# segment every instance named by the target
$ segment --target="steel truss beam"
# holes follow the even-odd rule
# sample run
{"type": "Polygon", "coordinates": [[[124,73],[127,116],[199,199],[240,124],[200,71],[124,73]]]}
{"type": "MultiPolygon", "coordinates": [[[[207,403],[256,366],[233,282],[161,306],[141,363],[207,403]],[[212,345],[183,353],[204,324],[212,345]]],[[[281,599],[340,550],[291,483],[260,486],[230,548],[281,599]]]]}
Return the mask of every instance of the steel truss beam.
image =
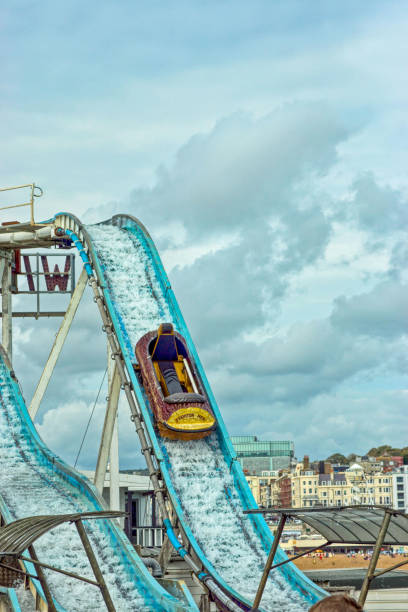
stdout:
{"type": "Polygon", "coordinates": [[[5,350],[8,355],[11,363],[12,361],[12,304],[11,281],[11,253],[7,256],[4,256],[4,262],[2,274],[2,280],[1,284],[2,288],[2,343],[5,350]]]}
{"type": "Polygon", "coordinates": [[[86,286],[87,282],[87,275],[84,269],[83,269],[60,327],[53,344],[52,348],[29,407],[29,413],[33,421],[34,420],[47,387],[62,349],[73,320],[86,286]]]}
{"type": "MultiPolygon", "coordinates": [[[[108,344],[108,373],[109,389],[105,417],[100,444],[95,474],[94,484],[102,495],[109,456],[111,456],[110,469],[110,507],[113,508],[113,505],[120,502],[118,494],[114,495],[113,490],[114,484],[115,477],[116,467],[118,473],[119,467],[116,458],[118,452],[117,437],[117,411],[121,385],[121,380],[116,365],[112,359],[111,349],[108,344]]],[[[117,488],[119,488],[119,482],[117,482],[117,488]]]]}

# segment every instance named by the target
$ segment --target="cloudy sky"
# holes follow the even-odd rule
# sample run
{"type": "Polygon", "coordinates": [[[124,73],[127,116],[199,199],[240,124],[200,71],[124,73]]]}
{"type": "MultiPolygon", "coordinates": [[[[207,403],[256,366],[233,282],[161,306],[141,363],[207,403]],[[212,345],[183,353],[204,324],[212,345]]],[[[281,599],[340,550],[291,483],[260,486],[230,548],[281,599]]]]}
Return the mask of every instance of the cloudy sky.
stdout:
{"type": "MultiPolygon", "coordinates": [[[[99,221],[119,211],[139,216],[156,241],[231,434],[294,440],[297,456],[325,457],[334,452],[363,452],[379,444],[407,445],[407,249],[406,235],[408,184],[406,172],[408,12],[406,2],[324,1],[205,1],[39,2],[6,0],[0,9],[2,70],[0,165],[3,185],[35,181],[46,190],[37,213],[45,219],[61,209],[75,213],[85,222],[99,221]]],[[[85,298],[38,418],[40,434],[55,451],[73,462],[104,371],[105,344],[91,299],[85,298]]],[[[15,322],[15,367],[29,401],[52,341],[57,321],[15,322]]],[[[120,406],[121,467],[141,465],[125,404],[120,406]]],[[[103,390],[79,461],[85,468],[94,465],[98,433],[103,419],[103,390]]]]}

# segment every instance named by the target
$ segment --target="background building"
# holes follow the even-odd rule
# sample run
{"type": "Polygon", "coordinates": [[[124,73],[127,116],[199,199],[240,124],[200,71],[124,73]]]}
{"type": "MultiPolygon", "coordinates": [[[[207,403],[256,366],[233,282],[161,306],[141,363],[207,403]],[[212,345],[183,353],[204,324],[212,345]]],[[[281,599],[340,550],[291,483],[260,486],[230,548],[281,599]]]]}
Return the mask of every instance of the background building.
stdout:
{"type": "Polygon", "coordinates": [[[294,457],[294,443],[291,441],[261,441],[255,436],[232,436],[231,439],[244,472],[251,475],[262,475],[262,472],[275,471],[289,467],[294,457]]]}
{"type": "MultiPolygon", "coordinates": [[[[125,520],[120,519],[121,524],[132,543],[146,547],[161,546],[163,541],[163,530],[151,482],[149,476],[138,470],[128,470],[119,473],[119,508],[114,508],[129,513],[125,520]]],[[[110,474],[107,470],[104,483],[103,496],[109,508],[110,505],[110,474]]],[[[93,471],[84,470],[80,471],[93,483],[95,475],[93,471]]]]}
{"type": "Polygon", "coordinates": [[[326,471],[317,473],[309,469],[303,470],[303,464],[298,464],[295,473],[290,475],[292,486],[292,507],[335,506],[341,506],[365,504],[374,504],[391,506],[393,497],[392,486],[392,474],[382,472],[372,473],[366,473],[361,465],[356,463],[352,465],[343,472],[327,471],[326,462],[322,462],[320,467],[326,471]]]}
{"type": "Polygon", "coordinates": [[[408,514],[408,465],[404,464],[394,473],[392,475],[393,503],[394,508],[404,512],[408,514]]]}

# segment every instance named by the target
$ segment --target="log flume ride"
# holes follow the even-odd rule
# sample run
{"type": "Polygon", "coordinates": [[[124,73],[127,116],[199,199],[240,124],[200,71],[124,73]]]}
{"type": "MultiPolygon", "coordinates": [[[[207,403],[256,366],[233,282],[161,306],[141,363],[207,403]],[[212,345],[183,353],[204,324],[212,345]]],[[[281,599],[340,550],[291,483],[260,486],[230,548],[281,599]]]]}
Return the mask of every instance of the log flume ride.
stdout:
{"type": "MultiPolygon", "coordinates": [[[[220,412],[153,241],[140,221],[127,215],[117,215],[102,223],[86,226],[70,213],[59,213],[45,223],[50,233],[41,228],[42,247],[49,241],[63,240],[78,248],[130,409],[130,415],[140,442],[167,537],[198,579],[203,583],[219,610],[234,612],[251,609],[261,574],[273,539],[269,528],[261,515],[248,515],[243,512],[256,506],[230,440],[220,412]]],[[[94,486],[50,451],[40,439],[28,414],[13,370],[2,351],[0,358],[0,426],[2,433],[0,491],[0,512],[6,522],[31,514],[43,514],[54,508],[57,513],[104,509],[105,505],[94,486]]],[[[117,610],[197,610],[191,598],[178,598],[164,590],[148,572],[119,527],[110,520],[86,525],[117,610]]],[[[290,563],[271,573],[262,600],[262,610],[292,612],[304,611],[326,594],[290,563]]],[[[104,609],[93,586],[75,585],[75,581],[52,577],[49,572],[50,587],[58,610],[70,612],[104,609]]],[[[80,553],[68,526],[37,545],[41,560],[84,570],[80,553]]],[[[280,549],[275,562],[287,558],[280,549]]]]}

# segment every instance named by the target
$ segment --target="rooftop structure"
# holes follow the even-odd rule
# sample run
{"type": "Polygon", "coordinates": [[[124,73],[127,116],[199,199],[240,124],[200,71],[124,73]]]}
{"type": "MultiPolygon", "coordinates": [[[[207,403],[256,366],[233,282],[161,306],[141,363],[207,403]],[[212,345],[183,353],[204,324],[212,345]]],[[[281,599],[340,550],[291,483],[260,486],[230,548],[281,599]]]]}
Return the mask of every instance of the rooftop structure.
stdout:
{"type": "Polygon", "coordinates": [[[232,436],[231,439],[244,472],[254,475],[260,475],[265,471],[275,471],[289,467],[294,456],[294,443],[291,441],[270,441],[258,440],[257,436],[232,436]]]}
{"type": "Polygon", "coordinates": [[[396,472],[391,475],[392,480],[393,494],[393,507],[401,511],[408,513],[408,465],[401,465],[396,472]]]}

